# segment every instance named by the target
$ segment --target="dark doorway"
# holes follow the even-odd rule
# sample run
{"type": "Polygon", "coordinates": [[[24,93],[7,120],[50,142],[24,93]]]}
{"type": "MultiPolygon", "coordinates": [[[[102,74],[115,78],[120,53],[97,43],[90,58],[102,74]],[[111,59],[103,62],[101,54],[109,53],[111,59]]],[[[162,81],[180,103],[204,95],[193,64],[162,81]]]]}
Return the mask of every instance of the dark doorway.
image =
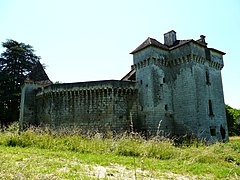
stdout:
{"type": "Polygon", "coordinates": [[[222,125],[221,124],[220,131],[223,141],[225,139],[226,133],[226,132],[222,125]]]}

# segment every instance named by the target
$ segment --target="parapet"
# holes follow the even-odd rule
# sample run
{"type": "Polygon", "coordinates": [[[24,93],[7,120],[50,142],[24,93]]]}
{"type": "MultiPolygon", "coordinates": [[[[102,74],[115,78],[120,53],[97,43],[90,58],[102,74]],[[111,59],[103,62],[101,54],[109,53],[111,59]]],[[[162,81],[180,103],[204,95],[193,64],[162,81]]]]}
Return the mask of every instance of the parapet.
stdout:
{"type": "Polygon", "coordinates": [[[49,93],[53,92],[70,91],[89,90],[93,90],[112,89],[117,89],[132,90],[136,90],[136,83],[134,82],[128,81],[110,80],[105,80],[103,81],[98,81],[82,82],[72,83],[54,84],[50,85],[38,90],[37,95],[37,96],[40,95],[49,93]]]}

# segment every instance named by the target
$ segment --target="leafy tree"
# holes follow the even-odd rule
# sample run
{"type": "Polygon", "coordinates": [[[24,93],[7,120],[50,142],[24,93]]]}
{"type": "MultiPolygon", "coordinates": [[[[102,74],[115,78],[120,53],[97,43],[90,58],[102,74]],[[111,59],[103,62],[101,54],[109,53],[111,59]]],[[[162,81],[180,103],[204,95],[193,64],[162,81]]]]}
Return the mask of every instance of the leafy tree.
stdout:
{"type": "Polygon", "coordinates": [[[228,105],[225,105],[226,113],[227,120],[229,133],[230,136],[239,135],[240,135],[240,110],[233,108],[228,105]]]}
{"type": "Polygon", "coordinates": [[[23,84],[27,74],[31,71],[32,67],[36,62],[40,60],[40,57],[35,55],[34,51],[32,46],[12,40],[8,40],[2,43],[2,47],[6,49],[1,55],[0,60],[0,114],[1,126],[6,125],[13,121],[17,121],[19,117],[19,107],[20,103],[21,87],[23,84]]]}

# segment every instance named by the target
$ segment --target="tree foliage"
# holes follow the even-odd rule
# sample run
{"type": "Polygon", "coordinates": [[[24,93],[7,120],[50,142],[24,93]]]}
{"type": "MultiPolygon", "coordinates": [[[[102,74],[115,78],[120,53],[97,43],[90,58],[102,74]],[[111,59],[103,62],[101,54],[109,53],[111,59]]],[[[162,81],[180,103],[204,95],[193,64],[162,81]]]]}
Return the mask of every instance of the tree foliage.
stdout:
{"type": "Polygon", "coordinates": [[[225,105],[226,113],[227,120],[229,133],[230,136],[239,135],[240,135],[240,110],[233,108],[228,105],[225,105]]]}
{"type": "Polygon", "coordinates": [[[31,71],[32,67],[41,58],[35,54],[32,46],[12,40],[8,40],[2,43],[2,45],[5,50],[1,55],[0,60],[0,116],[1,124],[7,124],[14,121],[17,121],[19,116],[19,107],[20,103],[21,87],[23,84],[27,74],[31,71]]]}

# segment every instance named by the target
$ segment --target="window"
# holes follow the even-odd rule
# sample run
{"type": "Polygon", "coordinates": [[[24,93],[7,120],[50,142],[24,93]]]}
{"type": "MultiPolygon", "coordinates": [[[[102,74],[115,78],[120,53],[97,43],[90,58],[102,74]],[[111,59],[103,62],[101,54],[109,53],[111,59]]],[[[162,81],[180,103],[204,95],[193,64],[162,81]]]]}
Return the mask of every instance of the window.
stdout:
{"type": "Polygon", "coordinates": [[[165,78],[163,78],[163,83],[165,83],[165,78]]]}
{"type": "Polygon", "coordinates": [[[141,85],[143,83],[141,79],[140,82],[141,85]]]}
{"type": "Polygon", "coordinates": [[[211,84],[210,81],[209,75],[209,71],[207,69],[205,73],[206,73],[206,84],[209,85],[211,84]]]}
{"type": "Polygon", "coordinates": [[[168,109],[168,105],[166,103],[165,108],[166,112],[168,109]]]}
{"type": "Polygon", "coordinates": [[[211,136],[216,136],[216,128],[210,127],[210,132],[211,136]]]}
{"type": "Polygon", "coordinates": [[[215,114],[213,114],[212,101],[210,100],[208,101],[209,111],[209,116],[213,116],[215,114]]]}

